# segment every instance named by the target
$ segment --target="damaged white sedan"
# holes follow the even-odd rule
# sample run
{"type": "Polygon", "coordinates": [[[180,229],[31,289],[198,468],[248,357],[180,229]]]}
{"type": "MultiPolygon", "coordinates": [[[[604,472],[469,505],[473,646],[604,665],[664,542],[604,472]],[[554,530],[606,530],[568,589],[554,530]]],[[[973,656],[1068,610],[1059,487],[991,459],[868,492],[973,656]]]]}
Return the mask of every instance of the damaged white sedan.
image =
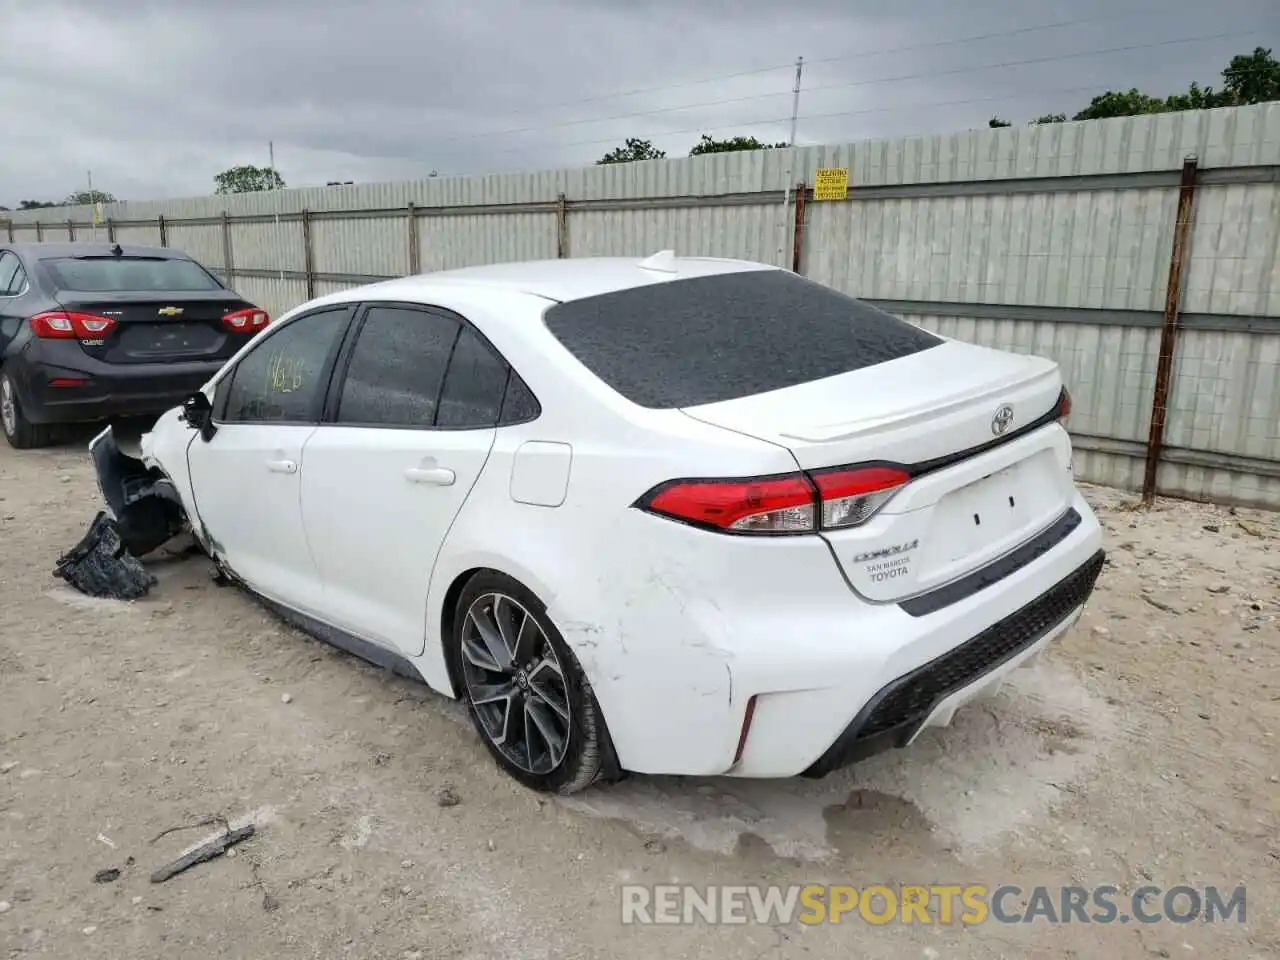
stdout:
{"type": "Polygon", "coordinates": [[[666,252],[647,259],[588,259],[512,264],[407,277],[322,297],[288,313],[257,336],[185,407],[166,413],[144,439],[142,462],[121,454],[108,429],[92,444],[103,488],[125,546],[141,556],[187,525],[222,573],[312,634],[464,700],[489,751],[514,778],[535,789],[569,792],[626,772],[757,777],[817,776],[886,748],[904,746],[1040,651],[1076,619],[1104,564],[1099,525],[1073,482],[1065,419],[1071,402],[1055,363],[944,339],[793,273],[749,262],[676,257],[666,252]]]}

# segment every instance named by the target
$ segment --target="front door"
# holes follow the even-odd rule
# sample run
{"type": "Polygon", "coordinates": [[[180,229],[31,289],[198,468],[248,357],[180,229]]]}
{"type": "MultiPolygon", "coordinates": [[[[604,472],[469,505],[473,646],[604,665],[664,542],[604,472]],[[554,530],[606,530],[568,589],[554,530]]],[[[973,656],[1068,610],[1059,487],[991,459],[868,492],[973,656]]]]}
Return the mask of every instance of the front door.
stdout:
{"type": "Polygon", "coordinates": [[[304,447],[316,429],[334,356],[350,315],[349,306],[299,316],[263,338],[244,354],[218,385],[214,402],[216,431],[210,440],[194,439],[188,451],[196,513],[213,549],[237,577],[266,597],[313,615],[318,605],[321,585],[302,524],[301,493],[304,447]]]}
{"type": "Polygon", "coordinates": [[[434,563],[449,529],[484,467],[495,437],[508,375],[507,365],[459,318],[446,312],[405,305],[374,304],[359,319],[345,374],[336,382],[327,421],[308,441],[303,454],[302,515],[323,584],[324,620],[409,657],[421,653],[425,642],[426,593],[434,563]]]}

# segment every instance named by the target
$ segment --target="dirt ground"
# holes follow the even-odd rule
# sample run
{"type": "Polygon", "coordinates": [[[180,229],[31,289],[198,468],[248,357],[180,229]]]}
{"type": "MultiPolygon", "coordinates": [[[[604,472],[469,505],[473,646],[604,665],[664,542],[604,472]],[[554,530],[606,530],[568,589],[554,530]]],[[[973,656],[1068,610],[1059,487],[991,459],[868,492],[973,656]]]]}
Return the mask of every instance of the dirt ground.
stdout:
{"type": "Polygon", "coordinates": [[[54,450],[19,454],[0,447],[0,956],[77,958],[657,958],[1278,957],[1280,946],[1280,518],[1171,501],[1136,512],[1129,494],[1088,490],[1106,525],[1110,562],[1081,624],[991,701],[963,710],[950,729],[821,781],[752,782],[638,777],[567,800],[536,797],[495,769],[456,704],[287,629],[236,589],[215,587],[203,557],[162,563],[152,595],[133,604],[85,599],[50,576],[57,556],[77,541],[100,502],[80,437],[54,450]],[[619,885],[674,882],[705,884],[773,883],[1098,885],[1247,885],[1247,924],[870,925],[855,917],[839,925],[622,926],[619,885]],[[151,840],[164,830],[214,817],[253,818],[259,832],[235,852],[156,885],[148,874],[214,829],[209,825],[151,840]],[[96,871],[119,868],[115,882],[95,883],[96,871]],[[438,803],[446,786],[460,802],[438,803]]]}

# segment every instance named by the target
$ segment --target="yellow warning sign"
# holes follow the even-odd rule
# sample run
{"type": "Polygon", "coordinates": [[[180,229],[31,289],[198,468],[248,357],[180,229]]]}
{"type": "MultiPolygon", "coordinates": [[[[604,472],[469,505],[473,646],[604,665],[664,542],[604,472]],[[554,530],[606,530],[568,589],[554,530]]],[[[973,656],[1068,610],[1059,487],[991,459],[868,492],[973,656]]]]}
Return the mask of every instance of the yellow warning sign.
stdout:
{"type": "Polygon", "coordinates": [[[819,201],[828,200],[847,200],[849,173],[849,168],[821,168],[816,171],[814,191],[814,199],[819,201]]]}

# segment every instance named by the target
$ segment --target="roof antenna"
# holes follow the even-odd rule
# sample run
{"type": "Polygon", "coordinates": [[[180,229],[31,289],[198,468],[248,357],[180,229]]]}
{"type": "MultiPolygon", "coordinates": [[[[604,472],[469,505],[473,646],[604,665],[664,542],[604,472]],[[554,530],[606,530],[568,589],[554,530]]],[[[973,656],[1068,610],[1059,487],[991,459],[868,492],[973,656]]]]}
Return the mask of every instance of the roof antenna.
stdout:
{"type": "Polygon", "coordinates": [[[115,256],[120,256],[124,253],[121,246],[118,242],[114,242],[110,248],[110,252],[115,256]]]}
{"type": "Polygon", "coordinates": [[[662,250],[641,261],[639,267],[645,270],[667,273],[677,273],[676,256],[674,250],[662,250]]]}

